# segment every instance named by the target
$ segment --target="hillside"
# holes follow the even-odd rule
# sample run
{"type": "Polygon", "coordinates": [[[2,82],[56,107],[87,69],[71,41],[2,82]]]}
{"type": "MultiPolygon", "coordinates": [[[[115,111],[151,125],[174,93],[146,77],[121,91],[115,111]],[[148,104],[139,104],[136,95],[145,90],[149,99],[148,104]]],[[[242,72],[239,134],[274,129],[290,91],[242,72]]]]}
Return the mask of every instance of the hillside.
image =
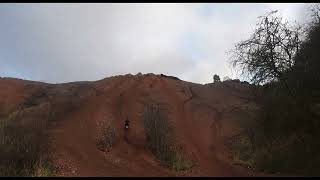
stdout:
{"type": "Polygon", "coordinates": [[[98,81],[86,82],[76,82],[60,84],[51,84],[8,78],[0,78],[0,121],[13,119],[23,126],[42,128],[45,132],[44,142],[50,160],[55,166],[58,176],[245,176],[258,175],[245,168],[234,164],[229,157],[229,150],[226,146],[226,139],[238,134],[241,129],[237,123],[241,116],[239,110],[247,107],[247,96],[250,85],[233,82],[224,82],[204,85],[192,83],[162,75],[147,74],[143,75],[123,75],[106,78],[98,81]],[[141,114],[145,105],[150,103],[156,103],[167,109],[170,122],[172,124],[175,144],[179,144],[186,156],[195,163],[191,169],[184,171],[174,171],[161,165],[159,161],[146,147],[146,134],[141,114]],[[97,138],[102,129],[107,124],[115,129],[114,142],[110,150],[105,152],[97,149],[97,138]],[[130,128],[126,136],[123,128],[126,117],[130,120],[130,128]]]}

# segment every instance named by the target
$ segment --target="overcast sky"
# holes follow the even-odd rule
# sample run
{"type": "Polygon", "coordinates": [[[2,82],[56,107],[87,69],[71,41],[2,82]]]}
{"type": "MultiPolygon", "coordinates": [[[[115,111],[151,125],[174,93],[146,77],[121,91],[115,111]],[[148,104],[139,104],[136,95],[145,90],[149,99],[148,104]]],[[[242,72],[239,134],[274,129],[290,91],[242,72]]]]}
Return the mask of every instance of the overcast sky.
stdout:
{"type": "Polygon", "coordinates": [[[296,20],[301,22],[305,17],[305,9],[310,5],[306,4],[284,4],[280,3],[272,4],[245,4],[218,3],[200,4],[134,4],[0,4],[0,76],[56,83],[75,81],[98,80],[110,76],[124,74],[149,73],[173,75],[187,81],[198,83],[211,83],[213,74],[219,74],[222,80],[225,75],[235,79],[237,75],[232,69],[228,62],[229,55],[227,53],[236,43],[247,38],[253,31],[258,17],[272,10],[279,10],[282,15],[290,21],[296,20]]]}

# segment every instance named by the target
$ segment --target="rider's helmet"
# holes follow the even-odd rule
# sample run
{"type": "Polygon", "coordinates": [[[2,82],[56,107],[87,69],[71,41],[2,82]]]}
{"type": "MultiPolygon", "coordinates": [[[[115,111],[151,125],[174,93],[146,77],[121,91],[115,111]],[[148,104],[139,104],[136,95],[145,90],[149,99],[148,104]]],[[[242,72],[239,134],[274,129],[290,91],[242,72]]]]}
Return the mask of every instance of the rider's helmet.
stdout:
{"type": "Polygon", "coordinates": [[[125,122],[125,129],[128,129],[129,127],[129,122],[128,117],[125,122]]]}

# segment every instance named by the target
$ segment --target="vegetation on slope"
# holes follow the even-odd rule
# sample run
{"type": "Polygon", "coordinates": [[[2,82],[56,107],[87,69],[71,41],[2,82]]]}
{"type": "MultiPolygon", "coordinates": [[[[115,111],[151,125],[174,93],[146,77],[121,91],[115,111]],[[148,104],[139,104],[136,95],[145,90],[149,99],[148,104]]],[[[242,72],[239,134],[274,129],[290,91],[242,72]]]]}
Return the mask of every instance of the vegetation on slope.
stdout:
{"type": "Polygon", "coordinates": [[[166,166],[170,168],[178,171],[182,170],[186,170],[192,168],[194,164],[194,162],[183,157],[183,153],[180,147],[175,145],[174,144],[173,140],[172,127],[169,120],[167,114],[164,109],[160,109],[160,107],[156,105],[152,105],[148,104],[150,105],[146,105],[142,114],[146,134],[147,142],[147,148],[150,149],[153,154],[166,166]]]}
{"type": "Polygon", "coordinates": [[[98,132],[98,136],[96,140],[96,145],[98,149],[105,152],[109,152],[114,144],[116,140],[117,134],[116,129],[112,126],[110,121],[104,121],[103,120],[102,125],[101,129],[98,132]]]}
{"type": "Polygon", "coordinates": [[[12,112],[8,117],[0,120],[0,135],[1,139],[0,144],[0,176],[52,176],[54,173],[54,169],[48,161],[45,153],[46,131],[47,122],[48,118],[48,114],[43,114],[37,113],[46,109],[46,103],[38,107],[30,107],[12,112]]]}

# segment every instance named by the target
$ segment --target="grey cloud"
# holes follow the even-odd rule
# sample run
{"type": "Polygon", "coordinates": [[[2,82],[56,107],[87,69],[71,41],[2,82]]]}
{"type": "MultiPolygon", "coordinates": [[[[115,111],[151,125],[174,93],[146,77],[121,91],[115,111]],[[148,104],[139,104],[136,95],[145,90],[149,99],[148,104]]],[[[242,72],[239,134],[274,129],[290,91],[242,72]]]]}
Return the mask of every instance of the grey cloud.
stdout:
{"type": "Polygon", "coordinates": [[[231,74],[227,61],[226,51],[231,48],[235,42],[247,37],[253,28],[257,17],[266,11],[268,6],[260,4],[148,4],[0,4],[0,11],[0,67],[0,76],[17,76],[29,79],[56,83],[63,82],[85,80],[95,80],[114,75],[140,72],[147,73],[164,73],[177,76],[185,80],[201,83],[212,82],[212,74],[217,73],[223,77],[231,74]],[[196,40],[185,41],[189,33],[196,40]],[[201,13],[205,8],[208,13],[201,13]]]}

